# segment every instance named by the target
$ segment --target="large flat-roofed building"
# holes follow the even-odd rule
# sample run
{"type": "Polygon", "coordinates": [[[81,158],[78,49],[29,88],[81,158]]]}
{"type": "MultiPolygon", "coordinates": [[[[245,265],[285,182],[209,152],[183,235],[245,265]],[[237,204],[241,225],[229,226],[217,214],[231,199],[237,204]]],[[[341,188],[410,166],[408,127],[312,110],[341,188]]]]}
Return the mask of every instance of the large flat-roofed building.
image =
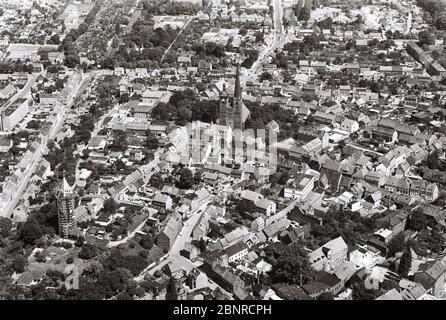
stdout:
{"type": "Polygon", "coordinates": [[[1,113],[1,131],[13,131],[14,127],[29,113],[29,105],[27,99],[17,99],[14,103],[4,109],[1,113]]]}

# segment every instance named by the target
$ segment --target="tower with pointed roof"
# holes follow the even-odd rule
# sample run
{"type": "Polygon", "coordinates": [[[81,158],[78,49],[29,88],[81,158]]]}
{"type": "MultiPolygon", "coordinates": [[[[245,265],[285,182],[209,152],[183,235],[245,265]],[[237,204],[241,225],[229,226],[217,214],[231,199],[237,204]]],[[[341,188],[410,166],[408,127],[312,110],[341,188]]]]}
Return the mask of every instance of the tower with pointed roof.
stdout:
{"type": "Polygon", "coordinates": [[[56,195],[58,215],[59,225],[59,235],[63,238],[68,238],[69,233],[69,229],[75,225],[74,217],[74,213],[76,201],[75,200],[76,198],[72,188],[69,184],[64,176],[61,183],[59,187],[56,191],[56,195]]]}
{"type": "Polygon", "coordinates": [[[237,64],[234,92],[233,98],[227,92],[225,84],[223,87],[221,94],[220,92],[219,113],[219,124],[230,127],[233,129],[238,129],[243,131],[245,128],[245,124],[250,112],[243,102],[242,97],[242,93],[240,81],[240,72],[239,67],[237,64]]]}

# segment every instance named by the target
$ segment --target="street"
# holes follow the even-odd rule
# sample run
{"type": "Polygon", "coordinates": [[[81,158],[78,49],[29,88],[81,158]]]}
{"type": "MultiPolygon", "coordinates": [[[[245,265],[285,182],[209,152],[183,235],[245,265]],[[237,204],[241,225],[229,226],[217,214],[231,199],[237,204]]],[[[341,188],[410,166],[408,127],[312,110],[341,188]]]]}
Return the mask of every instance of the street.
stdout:
{"type": "Polygon", "coordinates": [[[179,32],[177,36],[172,42],[166,50],[163,55],[160,61],[162,62],[163,61],[165,57],[168,53],[173,45],[180,36],[185,29],[186,29],[189,24],[194,18],[194,16],[192,16],[184,25],[179,32]]]}
{"type": "MultiPolygon", "coordinates": [[[[34,174],[36,170],[38,165],[41,160],[48,141],[54,139],[59,131],[62,129],[65,115],[66,111],[70,109],[74,101],[74,98],[79,94],[81,88],[85,87],[90,76],[83,79],[71,93],[66,106],[60,106],[54,109],[57,115],[57,119],[53,124],[46,138],[43,142],[39,150],[36,150],[35,155],[31,162],[25,175],[21,180],[13,197],[3,212],[3,216],[10,217],[13,211],[20,201],[29,184],[30,180],[34,174]]],[[[31,87],[34,82],[28,81],[28,91],[31,87]]],[[[27,94],[23,89],[20,95],[16,99],[27,94]]]]}
{"type": "MultiPolygon", "coordinates": [[[[264,50],[260,53],[258,59],[252,64],[251,68],[246,71],[249,75],[256,74],[260,66],[264,64],[274,51],[285,43],[283,35],[283,24],[282,19],[283,11],[282,0],[273,0],[273,25],[274,29],[273,34],[273,42],[264,50]]],[[[246,83],[246,75],[242,73],[241,78],[241,86],[244,87],[246,83]]]]}

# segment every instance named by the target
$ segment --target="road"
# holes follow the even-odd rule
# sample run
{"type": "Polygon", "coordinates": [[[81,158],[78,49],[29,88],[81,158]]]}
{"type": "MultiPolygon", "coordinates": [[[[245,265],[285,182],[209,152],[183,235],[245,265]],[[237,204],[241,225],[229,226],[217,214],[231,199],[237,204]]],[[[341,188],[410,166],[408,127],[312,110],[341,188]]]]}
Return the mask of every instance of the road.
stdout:
{"type": "MultiPolygon", "coordinates": [[[[106,113],[100,117],[99,121],[97,121],[91,135],[90,142],[93,137],[94,137],[98,135],[98,133],[102,128],[103,123],[106,118],[111,116],[119,111],[120,104],[117,104],[106,113]]],[[[75,179],[76,183],[78,182],[80,178],[79,177],[80,171],[79,167],[82,162],[84,162],[84,160],[80,159],[79,158],[76,165],[75,174],[75,179]]],[[[82,90],[79,91],[82,92],[82,90]]]]}
{"type": "Polygon", "coordinates": [[[184,25],[179,32],[177,36],[172,42],[166,50],[163,55],[160,61],[162,62],[164,59],[166,55],[167,55],[171,48],[180,36],[185,29],[186,29],[189,24],[194,18],[196,16],[192,16],[184,25]]]}
{"type": "Polygon", "coordinates": [[[141,274],[135,277],[135,281],[142,281],[147,274],[152,275],[157,271],[161,269],[165,265],[171,262],[175,261],[180,263],[185,270],[192,270],[198,266],[194,264],[191,261],[180,255],[180,251],[184,248],[185,243],[191,242],[192,238],[191,237],[192,230],[200,218],[204,213],[208,205],[213,201],[215,196],[211,195],[210,199],[204,203],[201,207],[194,211],[189,218],[184,222],[182,229],[177,237],[174,242],[169,252],[164,256],[158,260],[158,263],[142,271],[141,274]]]}
{"type": "MultiPolygon", "coordinates": [[[[79,90],[87,85],[87,80],[90,79],[90,75],[81,80],[81,81],[77,86],[68,99],[67,106],[59,106],[54,109],[57,115],[56,123],[54,122],[46,138],[43,142],[39,150],[37,150],[28,170],[24,177],[20,182],[17,188],[16,192],[14,196],[11,200],[6,208],[4,209],[3,216],[10,217],[13,211],[20,201],[29,184],[30,180],[34,174],[42,158],[48,139],[52,140],[62,128],[63,126],[66,111],[69,110],[79,92],[82,92],[79,90]]],[[[25,92],[20,93],[25,96],[26,92],[25,92]]]]}
{"type": "Polygon", "coordinates": [[[283,11],[282,0],[273,0],[273,40],[271,44],[260,53],[258,58],[247,71],[247,74],[241,75],[241,86],[244,87],[246,83],[246,75],[249,74],[256,74],[259,67],[265,63],[268,58],[276,49],[280,47],[285,43],[285,39],[283,30],[283,20],[282,22],[283,11]]]}
{"type": "Polygon", "coordinates": [[[112,248],[120,245],[121,244],[125,243],[129,240],[133,238],[136,234],[136,233],[142,229],[146,223],[148,219],[146,219],[140,223],[135,230],[130,233],[124,238],[120,240],[116,241],[112,241],[107,244],[108,249],[109,248],[112,248]]]}
{"type": "MultiPolygon", "coordinates": [[[[140,1],[137,1],[132,15],[127,26],[126,26],[124,31],[123,34],[128,34],[131,30],[134,24],[139,18],[141,15],[142,10],[138,10],[135,8],[138,8],[140,3],[140,1]]],[[[114,55],[117,49],[118,48],[113,48],[112,44],[113,40],[110,44],[110,47],[108,48],[106,56],[110,56],[109,57],[114,55]]],[[[122,41],[122,39],[123,38],[119,37],[119,41],[122,41]]]]}

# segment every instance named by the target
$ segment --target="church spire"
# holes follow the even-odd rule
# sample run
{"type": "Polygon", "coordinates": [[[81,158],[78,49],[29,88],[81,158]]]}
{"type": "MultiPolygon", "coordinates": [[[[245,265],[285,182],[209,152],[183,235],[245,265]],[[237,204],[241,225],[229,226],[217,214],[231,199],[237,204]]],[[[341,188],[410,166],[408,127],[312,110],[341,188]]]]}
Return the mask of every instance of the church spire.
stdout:
{"type": "Polygon", "coordinates": [[[236,75],[235,85],[234,96],[236,98],[241,98],[241,92],[240,77],[239,64],[237,64],[236,75]]]}

